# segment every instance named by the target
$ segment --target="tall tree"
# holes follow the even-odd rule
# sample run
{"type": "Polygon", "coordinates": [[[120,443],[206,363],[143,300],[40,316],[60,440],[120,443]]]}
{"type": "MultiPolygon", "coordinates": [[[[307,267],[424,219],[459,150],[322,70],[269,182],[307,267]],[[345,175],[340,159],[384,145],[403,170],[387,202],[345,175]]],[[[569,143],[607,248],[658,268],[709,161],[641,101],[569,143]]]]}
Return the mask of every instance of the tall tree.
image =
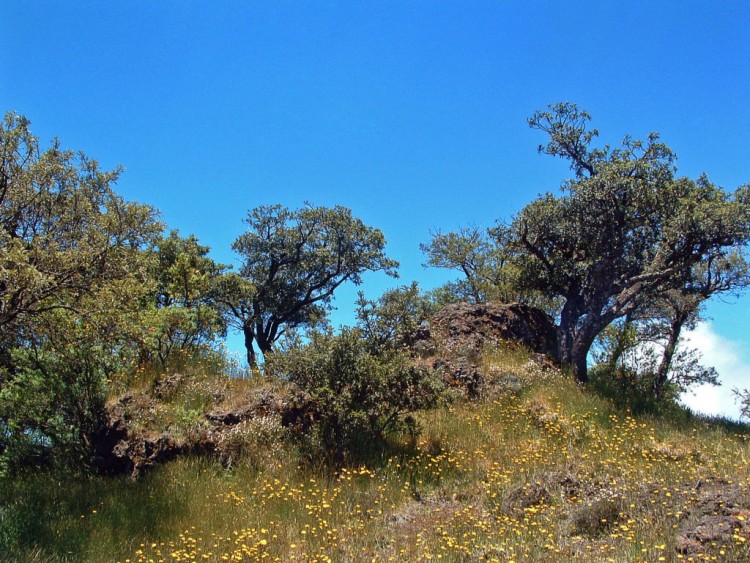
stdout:
{"type": "Polygon", "coordinates": [[[323,318],[330,307],[334,291],[347,280],[360,285],[364,271],[382,271],[394,277],[398,263],[385,256],[385,239],[381,231],[367,226],[360,220],[353,217],[350,210],[339,206],[332,208],[308,206],[298,210],[290,210],[280,205],[258,207],[249,212],[246,221],[248,228],[231,246],[241,256],[242,264],[238,274],[224,276],[217,286],[218,299],[225,307],[229,323],[243,332],[248,362],[252,367],[257,364],[254,343],[262,354],[266,354],[286,331],[301,326],[310,325],[323,318]]]}
{"type": "Polygon", "coordinates": [[[121,171],[104,172],[84,154],[62,149],[56,139],[48,150],[40,149],[39,143],[29,130],[29,120],[9,112],[0,126],[0,351],[0,464],[26,446],[52,446],[81,453],[100,419],[109,378],[124,365],[125,345],[123,336],[137,323],[139,309],[152,287],[146,255],[162,228],[152,207],[124,201],[112,188],[121,171]]]}
{"type": "Polygon", "coordinates": [[[543,195],[525,207],[509,225],[497,228],[493,233],[521,255],[522,277],[530,286],[563,299],[558,336],[559,355],[564,363],[570,365],[579,381],[587,381],[587,356],[594,339],[606,326],[668,290],[682,288],[689,279],[694,266],[709,259],[721,257],[747,243],[750,233],[750,187],[744,185],[731,195],[711,183],[705,175],[696,180],[675,177],[675,154],[652,132],[644,142],[626,136],[619,148],[590,146],[599,132],[586,126],[591,117],[574,104],[561,103],[534,114],[529,120],[530,126],[546,133],[550,139],[539,151],[569,160],[576,177],[564,183],[562,196],[543,195]]]}
{"type": "Polygon", "coordinates": [[[57,308],[70,308],[100,280],[125,276],[131,271],[136,251],[150,244],[161,229],[153,207],[125,201],[111,189],[120,174],[120,169],[109,172],[101,171],[96,161],[83,154],[61,149],[57,139],[48,150],[40,150],[38,141],[29,130],[29,120],[14,113],[7,113],[0,129],[0,332],[6,335],[26,319],[57,308]]]}

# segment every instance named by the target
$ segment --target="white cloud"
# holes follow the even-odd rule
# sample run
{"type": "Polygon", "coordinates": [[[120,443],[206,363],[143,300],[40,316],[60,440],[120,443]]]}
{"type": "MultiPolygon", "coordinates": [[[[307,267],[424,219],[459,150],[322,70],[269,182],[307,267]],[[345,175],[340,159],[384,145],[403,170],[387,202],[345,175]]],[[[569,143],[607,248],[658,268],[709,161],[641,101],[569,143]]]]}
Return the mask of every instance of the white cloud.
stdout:
{"type": "Polygon", "coordinates": [[[719,372],[721,387],[702,385],[682,396],[682,401],[696,412],[712,415],[723,415],[736,420],[739,416],[739,410],[732,392],[733,388],[750,388],[750,361],[747,355],[747,350],[743,343],[728,339],[715,332],[710,322],[701,322],[696,329],[685,334],[685,342],[687,346],[695,348],[702,354],[701,364],[708,366],[712,366],[719,372]]]}

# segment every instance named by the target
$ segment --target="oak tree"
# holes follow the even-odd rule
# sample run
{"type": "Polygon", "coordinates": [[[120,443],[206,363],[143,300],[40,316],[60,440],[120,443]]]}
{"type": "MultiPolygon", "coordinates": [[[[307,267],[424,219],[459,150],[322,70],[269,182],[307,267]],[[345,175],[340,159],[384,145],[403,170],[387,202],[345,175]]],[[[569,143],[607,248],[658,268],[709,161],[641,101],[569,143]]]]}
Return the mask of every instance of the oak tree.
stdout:
{"type": "Polygon", "coordinates": [[[618,148],[591,146],[599,131],[588,128],[589,114],[570,103],[561,103],[534,114],[529,121],[531,127],[546,132],[550,141],[539,148],[541,152],[568,160],[575,176],[563,184],[563,196],[542,195],[522,209],[510,224],[498,227],[493,234],[519,253],[523,281],[533,287],[563,300],[558,333],[558,350],[561,360],[571,366],[579,381],[587,381],[587,356],[594,339],[605,327],[668,290],[684,287],[697,263],[722,257],[746,244],[750,235],[750,187],[744,185],[731,194],[716,186],[704,175],[695,180],[676,176],[675,154],[654,132],[643,142],[626,136],[618,148]]]}
{"type": "Polygon", "coordinates": [[[249,366],[256,366],[255,344],[263,355],[270,351],[277,340],[288,330],[313,324],[324,317],[329,309],[335,290],[347,281],[360,285],[364,272],[381,271],[395,277],[398,264],[385,255],[385,239],[381,231],[367,226],[345,207],[337,206],[332,208],[307,206],[295,211],[279,205],[257,207],[249,212],[246,221],[248,230],[238,237],[231,247],[240,255],[242,263],[238,273],[225,276],[217,286],[218,300],[223,303],[229,324],[243,332],[249,366]]]}

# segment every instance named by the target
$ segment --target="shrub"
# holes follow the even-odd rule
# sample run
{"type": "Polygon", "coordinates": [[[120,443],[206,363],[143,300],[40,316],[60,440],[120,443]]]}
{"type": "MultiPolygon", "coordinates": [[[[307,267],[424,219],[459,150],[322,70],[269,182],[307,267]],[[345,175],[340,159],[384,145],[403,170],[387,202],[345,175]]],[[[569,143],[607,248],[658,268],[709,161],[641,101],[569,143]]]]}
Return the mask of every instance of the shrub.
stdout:
{"type": "Polygon", "coordinates": [[[677,403],[678,389],[670,384],[658,399],[653,392],[651,378],[640,373],[634,368],[626,366],[619,366],[612,368],[605,364],[598,364],[589,369],[590,387],[599,395],[612,401],[617,408],[624,410],[628,410],[634,414],[656,414],[667,415],[674,418],[687,416],[686,410],[677,403]]]}
{"type": "Polygon", "coordinates": [[[431,370],[413,365],[406,353],[395,349],[383,350],[375,354],[370,343],[358,329],[345,329],[339,334],[312,332],[308,344],[296,343],[269,358],[266,366],[267,374],[287,379],[298,386],[302,395],[298,402],[310,423],[304,430],[306,439],[314,436],[328,458],[339,459],[345,453],[372,442],[382,440],[390,433],[400,431],[416,433],[417,427],[413,415],[416,411],[437,406],[445,399],[445,387],[437,375],[431,370]]]}
{"type": "Polygon", "coordinates": [[[76,348],[71,347],[61,352],[16,349],[14,356],[16,371],[0,391],[0,418],[5,446],[0,449],[0,472],[7,472],[23,465],[37,465],[53,460],[85,466],[90,460],[92,435],[98,427],[103,414],[111,356],[100,347],[82,343],[76,348]]]}
{"type": "Polygon", "coordinates": [[[600,536],[613,527],[621,519],[622,500],[617,498],[602,498],[596,500],[589,504],[578,509],[573,515],[571,523],[571,534],[575,536],[585,536],[593,538],[600,536]]]}

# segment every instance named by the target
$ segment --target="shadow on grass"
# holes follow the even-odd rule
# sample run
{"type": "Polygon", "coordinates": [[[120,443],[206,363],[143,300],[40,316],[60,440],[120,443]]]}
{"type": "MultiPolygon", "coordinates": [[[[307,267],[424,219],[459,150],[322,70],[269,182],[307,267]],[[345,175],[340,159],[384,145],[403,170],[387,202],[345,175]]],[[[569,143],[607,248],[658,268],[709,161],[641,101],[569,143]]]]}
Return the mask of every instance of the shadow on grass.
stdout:
{"type": "MultiPolygon", "coordinates": [[[[15,561],[41,560],[45,561],[78,560],[114,557],[112,553],[96,553],[97,546],[111,548],[124,538],[141,538],[165,536],[173,531],[173,521],[184,509],[185,499],[161,477],[151,474],[138,483],[124,478],[85,477],[45,472],[36,474],[22,474],[0,481],[0,560],[15,561]]],[[[122,546],[127,549],[133,546],[122,546]]]]}

